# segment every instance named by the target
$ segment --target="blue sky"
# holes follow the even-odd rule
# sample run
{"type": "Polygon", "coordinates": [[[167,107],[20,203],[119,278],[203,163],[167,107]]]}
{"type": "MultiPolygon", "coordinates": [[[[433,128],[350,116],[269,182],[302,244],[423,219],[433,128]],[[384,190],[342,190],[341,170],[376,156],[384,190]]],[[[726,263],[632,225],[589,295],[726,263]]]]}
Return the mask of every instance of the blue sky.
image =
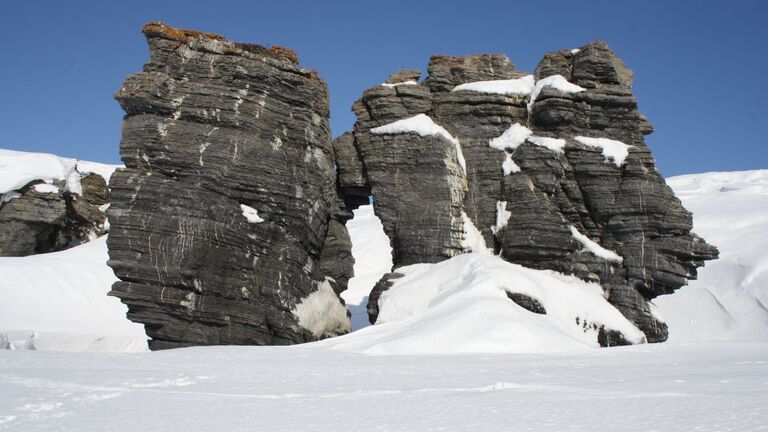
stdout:
{"type": "Polygon", "coordinates": [[[635,72],[635,91],[641,108],[657,129],[647,140],[665,176],[699,172],[768,168],[768,142],[765,129],[768,124],[768,56],[764,55],[768,44],[768,1],[643,1],[536,2],[496,1],[422,1],[418,2],[312,1],[247,2],[223,1],[40,1],[0,0],[0,148],[44,152],[117,164],[122,112],[112,96],[127,74],[139,71],[149,55],[140,27],[148,21],[160,20],[174,26],[218,33],[235,40],[296,49],[304,66],[317,69],[328,82],[331,96],[331,126],[335,136],[351,128],[354,118],[348,109],[363,90],[383,81],[390,72],[408,67],[425,70],[430,54],[506,53],[520,69],[532,71],[544,52],[575,47],[596,39],[606,40],[635,72]]]}

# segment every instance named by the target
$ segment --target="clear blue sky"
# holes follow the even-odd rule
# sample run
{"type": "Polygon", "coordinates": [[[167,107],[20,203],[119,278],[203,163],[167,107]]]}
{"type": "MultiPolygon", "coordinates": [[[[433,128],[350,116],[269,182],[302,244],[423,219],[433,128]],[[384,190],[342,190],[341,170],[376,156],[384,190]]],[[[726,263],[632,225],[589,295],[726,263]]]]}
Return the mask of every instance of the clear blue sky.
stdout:
{"type": "Polygon", "coordinates": [[[383,81],[389,73],[404,67],[425,70],[430,54],[506,53],[520,69],[532,71],[544,52],[578,46],[598,38],[606,40],[635,72],[635,90],[641,108],[658,130],[647,139],[665,176],[698,172],[768,168],[768,103],[768,23],[768,2],[762,1],[529,1],[390,1],[379,3],[363,1],[278,1],[274,2],[228,1],[54,1],[0,0],[0,148],[54,153],[59,155],[117,163],[122,111],[112,97],[128,73],[139,72],[149,53],[139,27],[149,21],[160,20],[174,26],[218,33],[235,40],[266,45],[278,44],[297,50],[304,66],[317,69],[330,86],[333,136],[351,128],[354,118],[348,109],[363,90],[383,81]]]}

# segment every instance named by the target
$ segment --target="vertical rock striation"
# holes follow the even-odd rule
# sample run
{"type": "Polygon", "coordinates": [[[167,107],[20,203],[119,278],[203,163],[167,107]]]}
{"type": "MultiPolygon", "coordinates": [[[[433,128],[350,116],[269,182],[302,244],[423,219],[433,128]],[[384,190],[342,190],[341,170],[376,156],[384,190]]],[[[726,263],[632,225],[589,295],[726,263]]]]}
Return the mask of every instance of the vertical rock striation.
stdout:
{"type": "MultiPolygon", "coordinates": [[[[396,72],[386,83],[366,91],[352,108],[358,118],[353,132],[336,141],[337,152],[352,156],[338,160],[341,191],[369,188],[376,201],[376,210],[392,242],[395,267],[420,262],[436,262],[461,252],[462,232],[457,214],[464,212],[481,233],[487,245],[505,260],[535,268],[555,270],[602,283],[609,301],[644,332],[649,343],[667,339],[667,326],[653,316],[648,300],[672,292],[696,277],[696,268],[717,257],[717,250],[691,232],[692,218],[662,179],[643,137],[654,129],[639,111],[631,87],[633,74],[604,42],[598,41],[578,49],[547,53],[532,76],[520,71],[503,55],[454,57],[433,56],[428,66],[429,77],[417,84],[411,71],[396,72]],[[402,127],[405,121],[419,115],[429,119],[460,145],[452,156],[447,136],[427,134],[416,125],[402,127]],[[459,152],[467,165],[463,173],[447,162],[459,152]]],[[[373,291],[369,310],[373,322],[378,308],[375,301],[397,275],[386,275],[373,291]]],[[[619,333],[605,331],[599,342],[604,345],[627,343],[619,333]]]]}
{"type": "Polygon", "coordinates": [[[328,123],[328,97],[326,84],[311,70],[300,67],[294,52],[284,48],[235,43],[213,34],[172,28],[160,23],[149,23],[142,29],[148,40],[151,58],[141,73],[129,76],[116,96],[125,113],[120,150],[126,168],[115,173],[111,182],[109,264],[119,279],[110,292],[129,306],[128,318],[145,325],[152,349],[214,344],[288,344],[309,341],[350,331],[347,309],[338,297],[352,273],[351,245],[344,223],[350,216],[337,193],[333,151],[328,123]]]}

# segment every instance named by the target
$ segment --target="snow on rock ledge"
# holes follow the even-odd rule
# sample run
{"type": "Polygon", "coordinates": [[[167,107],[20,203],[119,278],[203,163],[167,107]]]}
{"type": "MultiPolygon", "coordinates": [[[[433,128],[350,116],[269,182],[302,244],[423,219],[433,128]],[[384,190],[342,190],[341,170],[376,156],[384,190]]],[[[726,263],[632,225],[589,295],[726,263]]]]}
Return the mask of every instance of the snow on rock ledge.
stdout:
{"type": "Polygon", "coordinates": [[[519,79],[503,80],[479,81],[461,84],[453,88],[452,92],[468,91],[473,92],[490,94],[511,95],[530,95],[534,88],[535,80],[533,75],[528,75],[519,79]]]}
{"type": "Polygon", "coordinates": [[[624,259],[614,252],[606,249],[580,232],[574,226],[570,226],[570,230],[574,238],[583,245],[583,250],[591,253],[608,261],[621,263],[624,259]]]}
{"type": "Polygon", "coordinates": [[[396,269],[403,277],[392,280],[394,284],[381,295],[379,316],[376,324],[349,335],[323,342],[338,350],[375,354],[411,354],[497,352],[519,353],[569,351],[598,347],[598,334],[602,331],[618,331],[630,343],[644,343],[645,336],[616,309],[607,302],[599,285],[547,270],[535,270],[506,262],[497,257],[474,254],[464,254],[436,264],[418,264],[396,269]],[[534,299],[546,309],[546,314],[532,313],[509,299],[508,293],[521,294],[534,299]]]}
{"type": "Polygon", "coordinates": [[[422,137],[435,136],[441,136],[455,145],[457,162],[461,167],[463,172],[466,173],[466,164],[459,141],[441,126],[436,123],[428,116],[424,114],[420,114],[371,129],[371,133],[380,135],[406,133],[416,133],[422,137]]]}
{"type": "Polygon", "coordinates": [[[606,162],[612,160],[615,165],[619,167],[623,164],[629,153],[629,149],[631,146],[623,143],[623,142],[606,138],[594,138],[582,136],[577,136],[573,139],[584,145],[595,148],[601,149],[606,162]]]}

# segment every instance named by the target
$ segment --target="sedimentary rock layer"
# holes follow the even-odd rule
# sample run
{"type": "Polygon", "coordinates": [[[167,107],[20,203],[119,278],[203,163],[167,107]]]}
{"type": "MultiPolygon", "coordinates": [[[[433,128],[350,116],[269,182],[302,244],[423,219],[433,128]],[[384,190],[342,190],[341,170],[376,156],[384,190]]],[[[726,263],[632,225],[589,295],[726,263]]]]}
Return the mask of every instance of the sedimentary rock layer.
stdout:
{"type": "MultiPolygon", "coordinates": [[[[598,41],[578,49],[547,53],[533,75],[518,71],[505,56],[493,55],[457,57],[435,56],[430,60],[428,77],[419,84],[411,70],[394,74],[383,84],[367,90],[352,108],[358,118],[353,132],[334,143],[348,157],[338,160],[341,191],[369,188],[375,199],[375,208],[392,242],[395,267],[420,262],[436,262],[461,252],[463,230],[456,226],[456,213],[464,211],[483,236],[487,246],[506,260],[535,268],[551,269],[601,283],[610,302],[643,331],[650,342],[666,340],[667,326],[654,317],[647,300],[678,289],[696,276],[696,268],[717,256],[717,250],[692,232],[691,214],[684,209],[658,172],[643,137],[654,129],[639,111],[631,87],[633,74],[605,43],[598,41]],[[394,127],[418,116],[426,117],[447,134],[429,134],[416,127],[394,127]],[[465,175],[456,180],[456,169],[446,162],[454,139],[466,165],[465,175]]],[[[370,296],[373,304],[394,275],[388,275],[370,296]]],[[[604,346],[623,342],[621,335],[606,333],[602,339],[604,346]]],[[[369,304],[372,322],[376,317],[377,305],[369,304]]]]}
{"type": "Polygon", "coordinates": [[[113,196],[109,213],[112,229],[109,239],[110,265],[119,279],[110,292],[129,306],[128,318],[145,325],[152,349],[204,344],[288,344],[309,341],[350,331],[346,308],[338,297],[352,273],[351,244],[343,223],[350,217],[337,194],[333,152],[328,123],[328,97],[326,85],[313,70],[300,67],[296,55],[289,49],[231,42],[218,35],[172,28],[158,22],[144,26],[152,58],[141,73],[129,76],[116,96],[125,113],[120,150],[126,168],[115,173],[110,184],[113,196]]]}

